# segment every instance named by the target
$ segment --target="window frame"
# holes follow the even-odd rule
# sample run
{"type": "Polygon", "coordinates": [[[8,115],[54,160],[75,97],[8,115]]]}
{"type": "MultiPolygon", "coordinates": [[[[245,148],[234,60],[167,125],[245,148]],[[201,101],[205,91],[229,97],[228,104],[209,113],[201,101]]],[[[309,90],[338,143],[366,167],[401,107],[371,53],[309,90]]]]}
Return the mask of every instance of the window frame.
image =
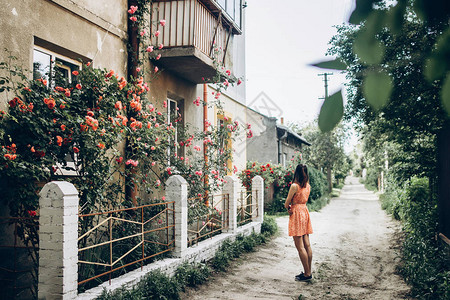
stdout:
{"type": "Polygon", "coordinates": [[[235,24],[239,26],[239,28],[242,28],[242,0],[215,0],[224,13],[226,13],[228,17],[230,17],[235,24]],[[232,15],[229,11],[231,5],[233,8],[233,13],[232,15]],[[239,14],[239,18],[235,17],[239,14]]]}
{"type": "Polygon", "coordinates": [[[70,64],[74,65],[78,67],[77,71],[82,70],[82,62],[75,60],[63,55],[43,47],[34,44],[33,51],[33,58],[32,69],[34,74],[34,50],[50,56],[50,67],[49,74],[50,76],[47,81],[47,85],[52,87],[55,85],[54,78],[54,74],[56,67],[68,70],[68,81],[72,83],[72,71],[74,71],[70,66],[62,64],[58,64],[57,60],[64,61],[70,64]]]}
{"type": "MultiPolygon", "coordinates": [[[[226,113],[217,113],[216,115],[217,121],[216,123],[219,130],[221,124],[223,124],[225,128],[227,125],[232,124],[232,119],[230,115],[226,113]],[[227,121],[226,122],[225,117],[227,117],[227,121]]],[[[228,133],[228,137],[227,139],[222,141],[224,144],[220,146],[225,149],[225,145],[227,150],[229,149],[233,149],[232,133],[228,133]],[[225,143],[225,141],[226,142],[226,146],[225,143]]],[[[231,157],[231,158],[227,160],[228,175],[232,175],[233,157],[231,157]]]]}
{"type": "MultiPolygon", "coordinates": [[[[33,77],[34,75],[35,51],[37,51],[50,56],[50,64],[49,77],[47,80],[47,87],[55,87],[54,74],[55,67],[59,67],[68,71],[68,81],[72,83],[72,68],[68,65],[61,64],[57,62],[57,60],[69,63],[78,67],[77,71],[82,70],[82,63],[68,57],[55,52],[43,47],[34,44],[33,51],[32,59],[32,63],[33,77]]],[[[78,160],[78,155],[74,152],[73,161],[66,161],[66,167],[72,168],[74,170],[66,170],[62,164],[56,162],[57,170],[56,175],[66,177],[74,177],[81,176],[76,172],[77,168],[75,164],[78,160]]]]}

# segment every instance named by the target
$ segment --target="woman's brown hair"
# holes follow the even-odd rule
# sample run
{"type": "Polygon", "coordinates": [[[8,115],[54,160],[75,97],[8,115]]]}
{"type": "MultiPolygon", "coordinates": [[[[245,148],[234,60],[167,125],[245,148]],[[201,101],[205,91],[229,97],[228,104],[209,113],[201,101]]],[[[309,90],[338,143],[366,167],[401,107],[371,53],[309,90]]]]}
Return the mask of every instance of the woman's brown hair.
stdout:
{"type": "Polygon", "coordinates": [[[299,164],[296,168],[294,175],[293,182],[291,183],[297,183],[299,184],[301,188],[305,188],[309,180],[308,169],[307,171],[307,166],[303,164],[299,164]]]}

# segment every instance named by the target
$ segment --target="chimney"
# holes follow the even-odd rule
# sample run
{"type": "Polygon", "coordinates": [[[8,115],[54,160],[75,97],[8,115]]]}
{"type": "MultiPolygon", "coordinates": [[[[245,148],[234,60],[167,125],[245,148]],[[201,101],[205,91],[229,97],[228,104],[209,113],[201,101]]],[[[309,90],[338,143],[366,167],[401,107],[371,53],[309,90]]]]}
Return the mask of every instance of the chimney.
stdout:
{"type": "Polygon", "coordinates": [[[285,118],[281,117],[281,125],[284,125],[284,119],[285,118]]]}

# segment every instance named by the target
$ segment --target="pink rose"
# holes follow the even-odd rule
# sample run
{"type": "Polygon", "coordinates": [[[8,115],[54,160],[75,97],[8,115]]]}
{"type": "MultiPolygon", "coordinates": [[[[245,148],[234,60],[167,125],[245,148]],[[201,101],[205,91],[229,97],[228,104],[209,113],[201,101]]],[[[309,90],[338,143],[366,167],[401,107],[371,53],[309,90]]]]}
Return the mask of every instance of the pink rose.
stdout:
{"type": "Polygon", "coordinates": [[[158,54],[155,59],[158,60],[161,58],[161,54],[158,54]]]}
{"type": "Polygon", "coordinates": [[[129,14],[133,14],[137,11],[138,7],[136,6],[130,6],[130,9],[128,11],[129,14]]]}
{"type": "Polygon", "coordinates": [[[166,22],[166,20],[162,19],[161,21],[160,19],[160,24],[161,26],[165,26],[166,22]]]}
{"type": "Polygon", "coordinates": [[[162,49],[164,46],[162,43],[158,46],[158,49],[162,49]]]}
{"type": "Polygon", "coordinates": [[[146,50],[146,52],[153,52],[153,46],[148,46],[146,50]]]}
{"type": "Polygon", "coordinates": [[[138,21],[137,20],[137,18],[133,16],[129,18],[131,19],[130,20],[134,22],[138,21]]]}
{"type": "Polygon", "coordinates": [[[155,37],[158,37],[160,35],[160,31],[158,30],[154,33],[155,37]]]}

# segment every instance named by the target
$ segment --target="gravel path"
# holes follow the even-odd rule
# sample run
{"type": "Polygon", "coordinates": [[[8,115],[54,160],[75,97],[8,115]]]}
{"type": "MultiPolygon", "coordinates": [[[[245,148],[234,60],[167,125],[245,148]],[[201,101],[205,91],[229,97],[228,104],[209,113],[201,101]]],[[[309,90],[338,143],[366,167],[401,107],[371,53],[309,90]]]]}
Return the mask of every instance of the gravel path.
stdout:
{"type": "Polygon", "coordinates": [[[182,299],[386,299],[408,299],[409,288],[395,271],[399,261],[397,249],[399,241],[399,224],[383,211],[375,194],[365,189],[356,178],[349,178],[339,198],[335,198],[319,212],[312,212],[311,216],[314,233],[310,237],[313,253],[313,262],[312,266],[314,279],[310,282],[295,282],[294,278],[302,269],[292,238],[287,235],[288,217],[279,217],[277,221],[280,233],[269,243],[259,248],[257,252],[247,254],[232,265],[228,273],[220,273],[196,290],[191,289],[183,295],[182,299]]]}

